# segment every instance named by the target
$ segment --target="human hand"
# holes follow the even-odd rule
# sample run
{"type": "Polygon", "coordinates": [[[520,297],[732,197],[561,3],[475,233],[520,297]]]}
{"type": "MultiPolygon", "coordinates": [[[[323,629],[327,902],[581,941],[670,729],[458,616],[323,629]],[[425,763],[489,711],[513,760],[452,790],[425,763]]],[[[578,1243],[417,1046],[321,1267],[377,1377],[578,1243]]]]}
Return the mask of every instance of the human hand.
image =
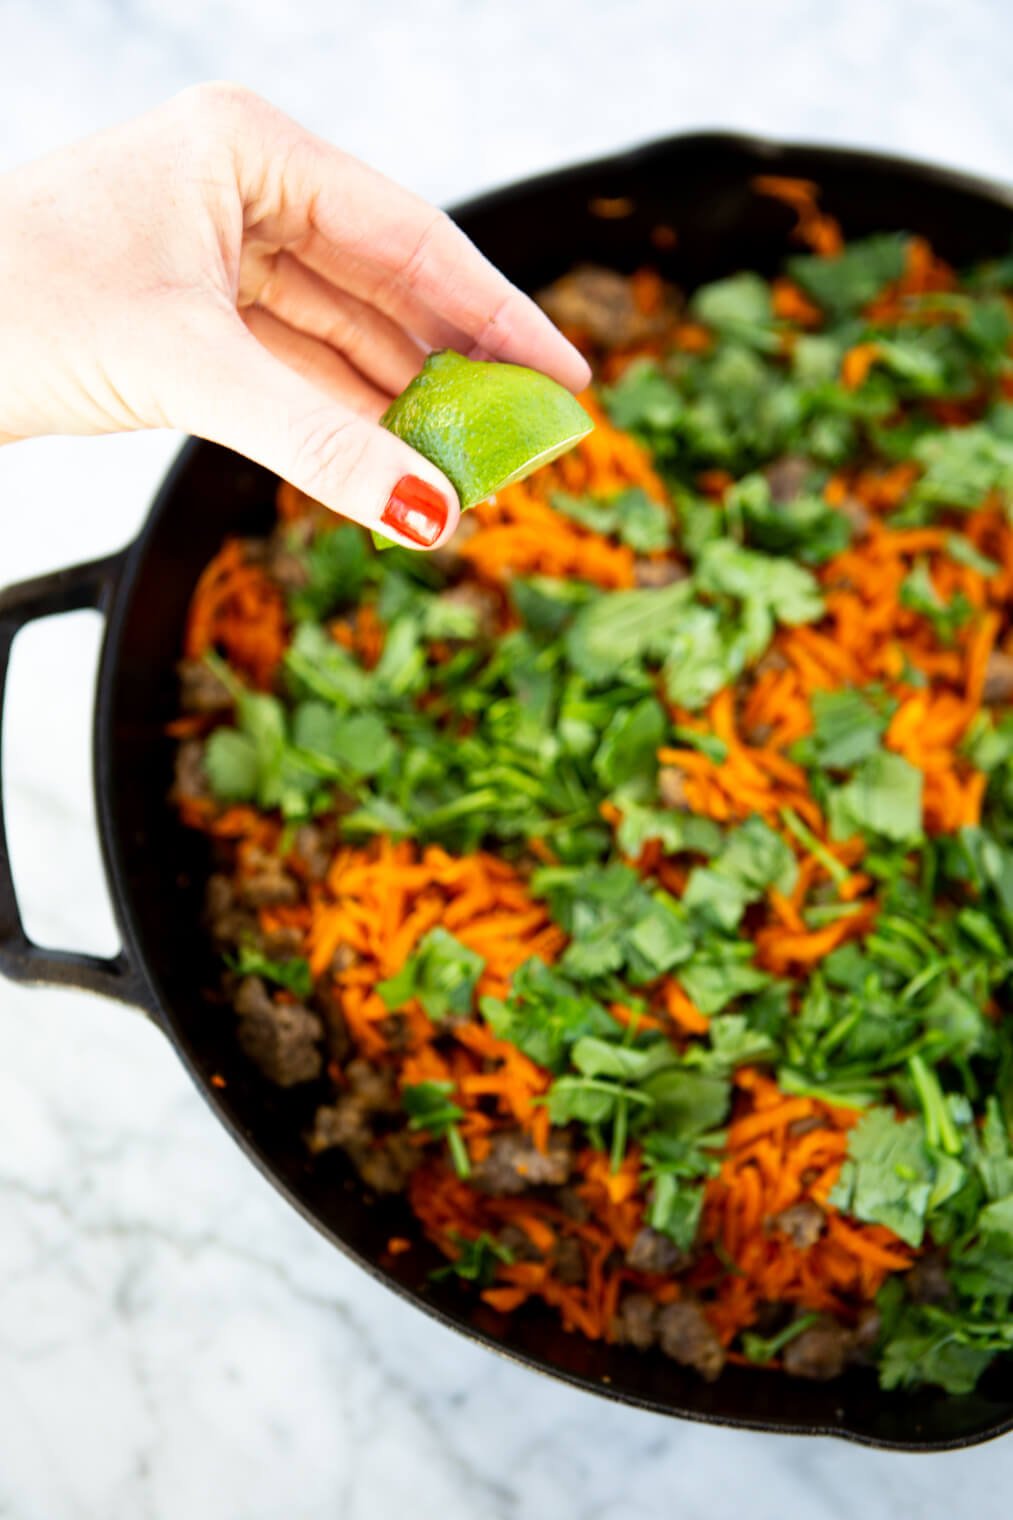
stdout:
{"type": "Polygon", "coordinates": [[[534,304],[495,270],[443,213],[307,131],[259,98],[238,86],[213,84],[194,87],[146,115],[0,178],[0,443],[50,433],[96,433],[158,427],[179,428],[227,446],[271,469],[339,513],[415,547],[437,547],[451,535],[460,515],[455,491],[442,472],[375,423],[391,398],[406,386],[432,346],[530,365],[579,390],[590,378],[586,364],[534,304]]]}

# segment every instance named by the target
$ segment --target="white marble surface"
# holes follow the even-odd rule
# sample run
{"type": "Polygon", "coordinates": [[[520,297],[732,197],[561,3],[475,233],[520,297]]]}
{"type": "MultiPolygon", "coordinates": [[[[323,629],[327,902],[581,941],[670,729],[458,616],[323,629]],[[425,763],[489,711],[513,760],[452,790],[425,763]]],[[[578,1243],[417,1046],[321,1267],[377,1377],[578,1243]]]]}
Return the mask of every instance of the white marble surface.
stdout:
{"type": "MultiPolygon", "coordinates": [[[[281,1204],[208,1115],[160,1037],[138,1018],[97,998],[0,986],[0,1514],[6,1520],[453,1520],[647,1520],[802,1515],[814,1520],[971,1514],[982,1520],[1007,1513],[1013,1444],[927,1460],[679,1425],[600,1403],[504,1364],[415,1315],[349,1266],[281,1204]]],[[[0,0],[0,169],[155,101],[191,81],[237,77],[433,198],[448,200],[494,182],[668,130],[722,124],[799,137],[877,145],[1013,179],[1013,97],[1008,87],[1013,21],[1004,0],[638,0],[508,0],[371,0],[171,0],[0,0]]],[[[32,630],[16,653],[4,750],[13,849],[30,928],[42,941],[109,952],[116,940],[100,880],[87,791],[86,733],[97,633],[90,614],[32,630]]],[[[7,581],[115,548],[134,532],[175,441],[154,436],[23,445],[0,452],[0,579],[7,581]]]]}

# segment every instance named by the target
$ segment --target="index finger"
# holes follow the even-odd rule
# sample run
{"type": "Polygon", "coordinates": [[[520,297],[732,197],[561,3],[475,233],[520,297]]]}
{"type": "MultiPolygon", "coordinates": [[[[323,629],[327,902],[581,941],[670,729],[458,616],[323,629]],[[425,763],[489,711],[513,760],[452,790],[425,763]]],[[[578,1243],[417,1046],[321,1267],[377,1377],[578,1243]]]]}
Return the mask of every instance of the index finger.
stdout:
{"type": "Polygon", "coordinates": [[[339,251],[377,265],[423,302],[433,313],[455,325],[471,342],[471,354],[527,365],[550,375],[576,392],[590,381],[589,365],[536,304],[498,271],[446,214],[359,161],[306,134],[306,152],[293,152],[285,166],[286,198],[291,194],[293,176],[314,228],[339,251]]]}

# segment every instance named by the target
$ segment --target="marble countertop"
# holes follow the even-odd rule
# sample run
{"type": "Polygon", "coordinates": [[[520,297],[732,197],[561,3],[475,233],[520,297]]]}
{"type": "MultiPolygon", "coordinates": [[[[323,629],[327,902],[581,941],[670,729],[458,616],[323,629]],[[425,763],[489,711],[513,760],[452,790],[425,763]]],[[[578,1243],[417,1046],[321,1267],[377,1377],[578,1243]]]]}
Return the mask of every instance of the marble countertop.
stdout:
{"type": "MultiPolygon", "coordinates": [[[[280,1201],[211,1118],[159,1034],[127,1010],[85,995],[2,986],[0,1004],[0,1520],[394,1520],[646,1520],[798,1515],[825,1520],[974,1513],[979,1520],[1006,1514],[1013,1444],[923,1459],[679,1424],[608,1405],[518,1370],[428,1322],[352,1268],[280,1201]]],[[[1005,0],[763,0],[512,1],[384,0],[357,7],[311,0],[1,0],[0,169],[139,109],[200,78],[236,77],[435,200],[449,201],[490,184],[667,131],[723,125],[793,137],[874,145],[1013,180],[1013,99],[1008,84],[1013,25],[1005,0]]],[[[101,878],[89,792],[87,741],[98,623],[90,613],[31,628],[15,651],[3,748],[12,853],[30,931],[40,942],[109,953],[117,941],[101,878]]],[[[156,435],[90,441],[48,440],[0,451],[0,579],[5,582],[117,548],[134,533],[178,440],[156,435]]]]}

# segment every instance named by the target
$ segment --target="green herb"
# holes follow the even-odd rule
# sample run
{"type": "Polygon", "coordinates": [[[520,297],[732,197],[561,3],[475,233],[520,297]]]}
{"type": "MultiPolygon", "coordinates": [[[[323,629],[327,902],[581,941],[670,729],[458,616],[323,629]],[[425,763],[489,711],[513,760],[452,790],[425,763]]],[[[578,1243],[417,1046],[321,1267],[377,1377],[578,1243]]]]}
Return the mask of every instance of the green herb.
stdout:
{"type": "Polygon", "coordinates": [[[395,976],[377,984],[376,991],[390,1010],[400,1009],[412,999],[416,998],[429,1018],[438,1021],[454,1015],[462,1017],[471,1013],[475,987],[484,968],[483,958],[459,941],[445,929],[439,926],[429,930],[395,976]]]}
{"type": "Polygon", "coordinates": [[[458,1177],[467,1178],[471,1173],[470,1161],[457,1123],[464,1117],[464,1111],[448,1097],[454,1090],[453,1082],[444,1081],[429,1081],[402,1088],[402,1102],[409,1119],[409,1129],[424,1132],[433,1140],[446,1138],[452,1162],[458,1177]]]}
{"type": "Polygon", "coordinates": [[[695,912],[702,914],[722,929],[730,930],[737,927],[748,905],[760,898],[771,885],[787,895],[792,891],[797,873],[794,856],[780,836],[759,818],[752,818],[727,835],[722,849],[708,866],[697,866],[691,874],[683,896],[683,904],[695,912]]]}
{"type": "Polygon", "coordinates": [[[608,498],[577,497],[556,493],[551,498],[554,509],[598,533],[613,535],[639,554],[650,554],[665,550],[672,545],[672,530],[670,517],[664,506],[654,500],[640,487],[632,487],[608,498]]]}
{"type": "Polygon", "coordinates": [[[724,336],[764,350],[777,348],[777,339],[773,328],[771,291],[768,282],[750,272],[744,272],[725,279],[702,286],[693,295],[690,306],[692,316],[724,336]]]}
{"type": "Polygon", "coordinates": [[[628,590],[599,596],[578,612],[565,637],[567,655],[574,669],[591,681],[607,681],[630,666],[647,659],[662,660],[692,597],[689,583],[681,582],[660,590],[628,590]]]}
{"type": "Polygon", "coordinates": [[[819,1321],[819,1315],[813,1311],[799,1316],[773,1336],[764,1337],[752,1332],[744,1332],[741,1338],[743,1352],[749,1360],[758,1364],[765,1364],[772,1361],[794,1340],[819,1321]]]}
{"type": "Polygon", "coordinates": [[[454,1277],[474,1284],[480,1288],[488,1287],[494,1279],[498,1265],[511,1263],[514,1258],[509,1248],[501,1244],[484,1231],[470,1240],[454,1232],[450,1238],[457,1252],[452,1261],[430,1273],[431,1280],[435,1282],[454,1277]]]}
{"type": "Polygon", "coordinates": [[[293,993],[300,999],[307,999],[313,991],[313,979],[308,962],[304,958],[294,957],[284,960],[272,959],[251,945],[241,945],[237,954],[227,961],[239,976],[258,976],[293,993]]]}
{"type": "Polygon", "coordinates": [[[922,1121],[913,1118],[897,1120],[888,1109],[871,1109],[849,1134],[848,1157],[843,1164],[839,1179],[830,1196],[831,1203],[866,1222],[884,1224],[911,1246],[921,1245],[935,1174],[922,1121]]]}
{"type": "Polygon", "coordinates": [[[651,1130],[642,1139],[644,1163],[642,1182],[648,1188],[647,1224],[669,1238],[684,1251],[690,1250],[696,1240],[703,1205],[706,1179],[717,1172],[719,1164],[716,1153],[724,1137],[718,1131],[692,1140],[668,1130],[651,1130]]]}
{"type": "Polygon", "coordinates": [[[607,1035],[615,1032],[615,1021],[596,998],[540,960],[534,959],[525,963],[514,974],[509,995],[503,1000],[486,997],[481,1000],[481,1015],[499,1038],[509,1041],[540,1065],[555,1073],[563,1070],[570,1050],[581,1038],[595,1034],[607,1035]]]}
{"type": "Polygon", "coordinates": [[[874,299],[887,284],[900,278],[905,266],[906,240],[894,234],[884,234],[853,242],[834,257],[799,256],[789,259],[787,266],[790,277],[835,320],[854,314],[874,299]]]}
{"type": "Polygon", "coordinates": [[[1007,498],[1013,493],[1013,439],[1009,435],[1005,413],[997,410],[987,421],[966,427],[928,434],[915,445],[914,456],[924,469],[914,491],[916,501],[929,506],[975,509],[993,489],[1007,498]]]}
{"type": "Polygon", "coordinates": [[[365,581],[369,551],[365,537],[360,529],[349,523],[316,534],[305,556],[307,583],[290,596],[290,611],[298,621],[317,621],[332,614],[340,607],[354,604],[358,600],[365,581]]]}
{"type": "Polygon", "coordinates": [[[751,546],[772,554],[795,555],[807,564],[821,564],[847,547],[851,538],[851,526],[847,518],[817,494],[802,494],[787,502],[774,501],[767,480],[760,474],[748,474],[729,489],[725,499],[726,512],[741,521],[744,534],[751,546]]]}
{"type": "Polygon", "coordinates": [[[895,704],[874,691],[863,692],[855,688],[830,691],[814,691],[811,701],[814,723],[812,743],[817,763],[827,769],[847,769],[868,758],[880,749],[880,740],[888,725],[895,704]]]}
{"type": "Polygon", "coordinates": [[[952,644],[957,633],[973,614],[974,608],[965,595],[959,592],[947,602],[941,597],[934,586],[926,561],[919,561],[907,576],[901,586],[900,593],[901,603],[928,618],[941,641],[946,644],[952,644]]]}
{"type": "Polygon", "coordinates": [[[833,838],[843,839],[862,833],[900,842],[913,842],[921,836],[923,774],[900,755],[880,749],[863,760],[847,783],[832,792],[830,798],[830,821],[833,838]]]}

